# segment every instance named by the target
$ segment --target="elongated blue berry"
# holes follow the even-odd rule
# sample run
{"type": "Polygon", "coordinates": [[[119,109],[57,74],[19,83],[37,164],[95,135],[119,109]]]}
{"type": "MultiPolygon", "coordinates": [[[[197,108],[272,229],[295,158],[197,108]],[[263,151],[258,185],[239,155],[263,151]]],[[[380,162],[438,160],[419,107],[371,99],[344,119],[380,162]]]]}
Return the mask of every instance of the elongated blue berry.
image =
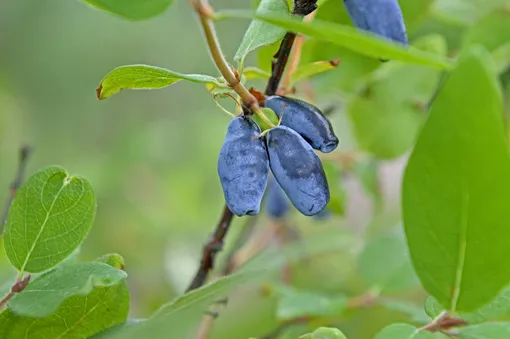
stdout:
{"type": "Polygon", "coordinates": [[[226,202],[230,210],[237,216],[250,215],[255,215],[259,213],[261,201],[266,187],[269,169],[268,156],[265,144],[263,138],[254,138],[262,132],[259,127],[250,117],[237,117],[230,122],[223,145],[220,152],[217,167],[226,202]]]}
{"type": "Polygon", "coordinates": [[[408,41],[405,24],[401,9],[397,0],[344,0],[344,4],[355,27],[372,33],[393,41],[398,42],[407,46],[408,41]]]}
{"type": "Polygon", "coordinates": [[[294,206],[303,214],[309,216],[314,215],[322,211],[326,206],[330,198],[330,193],[326,177],[320,159],[310,145],[295,131],[285,126],[279,126],[270,130],[266,136],[270,162],[270,167],[275,178],[294,206]]]}
{"type": "Polygon", "coordinates": [[[288,199],[284,192],[276,180],[272,177],[270,178],[266,192],[266,197],[265,202],[266,210],[269,216],[273,218],[279,219],[285,217],[289,212],[290,208],[288,199]]]}
{"type": "Polygon", "coordinates": [[[324,153],[328,153],[334,150],[338,145],[339,141],[333,131],[331,123],[322,113],[318,108],[302,100],[274,95],[265,98],[265,107],[271,108],[280,118],[283,112],[281,120],[281,125],[289,127],[301,135],[315,149],[319,150],[324,153]]]}

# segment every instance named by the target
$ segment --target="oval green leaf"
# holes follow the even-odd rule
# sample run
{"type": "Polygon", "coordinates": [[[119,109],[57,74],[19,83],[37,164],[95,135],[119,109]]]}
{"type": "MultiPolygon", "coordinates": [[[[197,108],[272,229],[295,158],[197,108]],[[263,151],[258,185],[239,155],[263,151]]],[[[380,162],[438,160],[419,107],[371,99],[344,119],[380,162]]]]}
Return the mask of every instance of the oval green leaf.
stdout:
{"type": "Polygon", "coordinates": [[[218,87],[222,86],[217,79],[209,75],[193,74],[183,74],[171,71],[160,67],[145,65],[126,65],[114,69],[104,77],[96,91],[98,99],[102,100],[108,98],[124,89],[158,89],[166,87],[175,83],[181,80],[185,80],[196,83],[207,84],[213,84],[218,87]]]}
{"type": "Polygon", "coordinates": [[[219,20],[229,18],[253,18],[284,28],[289,31],[300,33],[320,40],[327,41],[365,55],[380,59],[399,60],[404,62],[420,64],[426,65],[443,69],[450,69],[453,65],[452,61],[445,57],[422,51],[412,47],[407,48],[398,44],[366,32],[360,31],[352,27],[318,20],[308,23],[292,18],[266,13],[255,13],[244,11],[225,11],[216,13],[216,19],[219,20]]]}
{"type": "Polygon", "coordinates": [[[92,187],[86,179],[69,175],[64,168],[55,166],[41,170],[28,179],[22,186],[16,195],[9,212],[5,230],[5,250],[10,262],[21,272],[42,272],[56,265],[72,253],[82,242],[88,233],[95,218],[96,202],[92,187]]]}
{"type": "Polygon", "coordinates": [[[135,20],[141,20],[150,18],[162,13],[167,9],[172,2],[172,0],[82,0],[95,7],[126,19],[135,20]]]}
{"type": "Polygon", "coordinates": [[[508,205],[510,198],[510,159],[502,114],[502,102],[490,55],[483,47],[472,47],[460,59],[458,65],[448,77],[432,106],[430,115],[422,131],[405,171],[403,183],[403,212],[405,229],[413,263],[425,289],[450,311],[472,311],[493,299],[510,279],[510,262],[500,259],[510,257],[510,249],[508,245],[510,212],[508,205]]]}
{"type": "MultiPolygon", "coordinates": [[[[234,61],[241,61],[252,51],[260,47],[272,44],[280,40],[286,33],[285,29],[257,20],[253,20],[250,24],[236,53],[234,57],[234,61]]],[[[281,14],[289,16],[289,8],[285,0],[262,0],[258,6],[257,13],[263,14],[266,13],[281,14]]]]}
{"type": "Polygon", "coordinates": [[[17,315],[8,308],[0,314],[0,338],[5,339],[34,338],[70,338],[74,339],[87,338],[106,329],[126,321],[129,311],[129,292],[126,283],[122,283],[108,287],[98,287],[86,296],[74,296],[66,299],[54,313],[44,318],[25,317],[17,315]]]}
{"type": "Polygon", "coordinates": [[[125,272],[104,263],[96,262],[87,262],[70,265],[66,265],[47,272],[33,280],[22,292],[15,295],[8,303],[9,308],[17,315],[28,317],[45,317],[50,315],[55,312],[63,301],[74,296],[87,296],[96,288],[116,285],[124,281],[128,275],[125,272]]]}

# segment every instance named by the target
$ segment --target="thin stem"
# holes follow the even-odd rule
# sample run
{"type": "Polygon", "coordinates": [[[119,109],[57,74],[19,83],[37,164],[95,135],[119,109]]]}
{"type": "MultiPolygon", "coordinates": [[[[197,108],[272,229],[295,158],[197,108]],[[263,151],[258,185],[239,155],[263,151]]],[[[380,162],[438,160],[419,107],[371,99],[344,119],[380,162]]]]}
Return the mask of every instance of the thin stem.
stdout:
{"type": "Polygon", "coordinates": [[[4,230],[5,224],[7,220],[9,210],[16,194],[23,182],[28,160],[31,150],[31,148],[27,146],[20,147],[19,154],[18,167],[17,172],[15,178],[12,182],[10,187],[10,191],[0,223],[0,237],[4,230]]]}

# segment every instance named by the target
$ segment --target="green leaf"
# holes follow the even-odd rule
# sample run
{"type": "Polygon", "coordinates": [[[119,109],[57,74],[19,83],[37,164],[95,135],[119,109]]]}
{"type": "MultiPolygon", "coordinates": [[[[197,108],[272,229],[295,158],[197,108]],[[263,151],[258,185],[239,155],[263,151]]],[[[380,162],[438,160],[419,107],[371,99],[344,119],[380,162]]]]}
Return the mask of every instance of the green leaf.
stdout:
{"type": "MultiPolygon", "coordinates": [[[[269,108],[263,107],[261,109],[264,114],[268,119],[268,120],[272,122],[274,126],[278,125],[278,117],[276,113],[274,111],[269,108]]],[[[273,128],[263,120],[258,114],[254,114],[253,116],[252,114],[252,119],[258,124],[262,131],[269,130],[267,129],[273,128]]]]}
{"type": "Polygon", "coordinates": [[[263,79],[266,80],[270,78],[271,74],[261,69],[254,67],[245,67],[243,73],[247,80],[259,79],[263,79]]]}
{"type": "Polygon", "coordinates": [[[299,81],[307,79],[315,75],[329,71],[337,68],[340,59],[337,59],[329,61],[318,61],[311,63],[306,64],[301,66],[292,74],[291,79],[290,87],[299,81]]]}
{"type": "Polygon", "coordinates": [[[215,300],[225,296],[234,288],[242,284],[255,283],[259,282],[267,276],[263,270],[251,270],[237,273],[218,280],[203,287],[186,294],[159,309],[151,318],[132,326],[122,328],[112,333],[108,338],[113,339],[119,338],[126,339],[145,337],[152,338],[168,338],[168,330],[171,330],[172,338],[185,338],[190,335],[202,318],[204,313],[215,300]]]}
{"type": "Polygon", "coordinates": [[[141,20],[150,18],[162,13],[167,9],[172,2],[172,0],[82,0],[97,8],[127,19],[136,20],[141,20]]]}
{"type": "Polygon", "coordinates": [[[393,324],[386,327],[380,332],[375,336],[375,339],[434,339],[434,335],[432,333],[425,331],[421,331],[415,327],[411,325],[407,324],[393,324]]]}
{"type": "Polygon", "coordinates": [[[483,306],[471,313],[461,313],[461,318],[465,320],[471,324],[481,323],[490,320],[498,320],[503,317],[510,315],[510,286],[507,286],[498,294],[499,295],[487,304],[483,306]]]}
{"type": "Polygon", "coordinates": [[[216,300],[226,295],[235,288],[249,284],[257,285],[269,278],[279,276],[280,270],[283,265],[291,265],[312,255],[317,255],[348,247],[351,243],[350,239],[344,235],[327,233],[319,236],[309,237],[302,242],[287,245],[281,248],[266,251],[253,259],[241,270],[227,277],[222,278],[184,295],[164,306],[149,319],[138,324],[115,331],[108,339],[138,339],[142,337],[153,338],[167,338],[170,330],[173,338],[187,338],[203,318],[204,311],[216,300]],[[303,246],[306,246],[306,251],[303,251],[303,246]]]}
{"type": "Polygon", "coordinates": [[[344,215],[346,207],[347,199],[347,191],[343,184],[342,178],[342,174],[340,170],[336,164],[332,161],[324,160],[323,165],[324,169],[330,189],[330,200],[327,206],[328,210],[338,215],[344,215]]]}
{"type": "Polygon", "coordinates": [[[91,186],[87,180],[81,177],[71,176],[61,167],[53,166],[39,171],[27,180],[17,193],[9,212],[6,224],[5,235],[5,250],[10,262],[21,272],[42,272],[56,265],[67,257],[81,244],[88,233],[95,218],[96,206],[95,197],[91,186]]]}
{"type": "Polygon", "coordinates": [[[158,67],[146,65],[128,65],[115,68],[104,77],[96,91],[98,99],[102,100],[108,98],[124,89],[159,89],[169,86],[182,80],[186,80],[191,82],[205,84],[213,84],[220,87],[223,85],[217,79],[209,75],[195,74],[182,74],[158,67]]]}
{"type": "MultiPolygon", "coordinates": [[[[510,303],[508,302],[510,299],[510,287],[508,286],[499,293],[497,297],[492,300],[488,303],[472,312],[460,312],[459,316],[470,324],[476,324],[488,321],[505,320],[510,314],[510,303]]],[[[432,318],[434,318],[444,311],[444,307],[442,307],[436,299],[432,297],[428,297],[425,303],[425,309],[427,314],[432,318]]]]}
{"type": "Polygon", "coordinates": [[[453,66],[451,60],[444,57],[425,52],[412,47],[406,48],[396,43],[389,41],[366,32],[360,31],[352,27],[317,20],[307,23],[291,18],[275,15],[265,14],[253,14],[252,12],[240,11],[225,11],[216,13],[217,20],[229,18],[255,18],[268,23],[299,33],[338,45],[368,56],[393,60],[399,60],[405,62],[426,65],[443,69],[448,69],[453,66]]]}
{"type": "MultiPolygon", "coordinates": [[[[237,51],[233,59],[238,62],[242,60],[252,51],[260,47],[272,44],[280,40],[286,33],[285,29],[257,20],[253,20],[249,26],[237,51]]],[[[256,13],[263,14],[270,13],[277,14],[290,15],[288,6],[285,0],[262,0],[260,3],[256,13]]]]}
{"type": "Polygon", "coordinates": [[[118,254],[114,253],[109,253],[111,254],[106,254],[102,256],[95,260],[97,261],[105,263],[111,266],[120,270],[123,270],[125,266],[124,258],[118,254]]]}
{"type": "Polygon", "coordinates": [[[477,44],[482,45],[492,52],[502,45],[510,41],[510,13],[506,10],[502,9],[491,12],[474,24],[470,28],[464,37],[464,47],[468,49],[470,45],[477,44]]]}
{"type": "MultiPolygon", "coordinates": [[[[419,66],[396,62],[392,62],[379,67],[372,75],[363,93],[352,100],[347,108],[353,124],[355,137],[361,148],[382,159],[391,159],[402,155],[410,150],[416,141],[416,137],[426,117],[425,106],[435,90],[441,75],[440,71],[419,66]]],[[[446,53],[446,46],[443,38],[434,35],[421,38],[415,42],[416,46],[442,54],[446,53]]]]}
{"type": "Polygon", "coordinates": [[[129,311],[129,292],[124,282],[120,284],[108,287],[96,288],[86,296],[75,296],[68,298],[63,302],[55,313],[43,318],[35,318],[18,316],[8,308],[0,314],[0,338],[5,339],[34,338],[52,338],[78,339],[87,338],[110,327],[125,322],[129,311]]]}
{"type": "Polygon", "coordinates": [[[488,323],[470,326],[464,327],[459,328],[460,334],[460,339],[508,339],[510,336],[510,322],[501,322],[499,323],[488,323]]]}
{"type": "Polygon", "coordinates": [[[313,332],[299,337],[299,339],[347,339],[346,337],[339,329],[333,328],[320,327],[313,332]]]}
{"type": "Polygon", "coordinates": [[[15,295],[8,303],[9,308],[17,315],[29,317],[45,317],[56,311],[62,302],[70,297],[78,295],[85,296],[89,294],[96,288],[116,285],[125,280],[127,276],[125,272],[103,263],[95,262],[89,262],[59,267],[44,274],[31,281],[27,287],[22,292],[15,295]]]}
{"type": "Polygon", "coordinates": [[[433,319],[435,318],[445,311],[445,309],[437,300],[437,299],[431,296],[428,296],[425,302],[424,308],[426,313],[429,317],[433,319]]]}
{"type": "Polygon", "coordinates": [[[481,47],[472,47],[459,61],[458,65],[449,76],[432,106],[430,116],[424,127],[406,168],[403,183],[403,212],[405,228],[413,264],[425,289],[450,311],[471,311],[492,300],[510,279],[510,263],[500,259],[510,256],[510,248],[506,241],[509,231],[510,210],[506,204],[510,199],[510,161],[502,116],[502,102],[496,76],[492,71],[490,54],[481,47]],[[498,267],[489,271],[487,267],[498,267]]]}
{"type": "Polygon", "coordinates": [[[331,295],[314,291],[299,290],[290,286],[282,285],[276,285],[271,287],[274,291],[278,299],[277,314],[277,318],[280,320],[286,320],[300,317],[329,316],[337,316],[341,315],[347,304],[347,297],[340,295],[331,295]]]}
{"type": "Polygon", "coordinates": [[[419,283],[410,261],[405,239],[399,234],[390,234],[382,237],[376,238],[366,244],[358,260],[359,272],[369,287],[373,287],[380,291],[391,292],[402,291],[414,287],[419,283]]]}
{"type": "Polygon", "coordinates": [[[270,45],[259,48],[256,54],[257,56],[257,66],[262,70],[265,72],[270,73],[271,71],[273,57],[277,52],[279,48],[280,44],[279,43],[275,43],[270,45]]]}

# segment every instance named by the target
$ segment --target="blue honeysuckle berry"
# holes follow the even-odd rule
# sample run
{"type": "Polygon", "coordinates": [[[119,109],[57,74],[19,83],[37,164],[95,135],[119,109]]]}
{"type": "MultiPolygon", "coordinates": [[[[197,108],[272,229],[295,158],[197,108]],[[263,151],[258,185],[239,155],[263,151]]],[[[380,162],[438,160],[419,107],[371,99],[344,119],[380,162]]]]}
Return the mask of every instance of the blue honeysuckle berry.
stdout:
{"type": "Polygon", "coordinates": [[[232,120],[228,127],[225,139],[220,152],[218,160],[217,169],[227,205],[236,216],[255,215],[259,213],[261,201],[266,188],[269,170],[269,163],[267,149],[263,138],[257,138],[262,133],[260,128],[250,117],[237,117],[232,120]]]}
{"type": "Polygon", "coordinates": [[[402,44],[408,46],[408,40],[404,18],[398,0],[344,0],[344,4],[355,27],[359,29],[367,31],[385,38],[402,44]]]}
{"type": "Polygon", "coordinates": [[[319,150],[324,153],[329,153],[338,147],[339,141],[334,132],[330,121],[322,113],[318,108],[302,100],[275,95],[265,98],[264,106],[274,110],[280,119],[281,117],[281,125],[289,127],[301,135],[315,149],[319,150]]]}
{"type": "Polygon", "coordinates": [[[268,131],[266,137],[270,166],[272,172],[275,178],[293,205],[303,214],[309,216],[314,215],[322,211],[328,203],[330,198],[330,193],[324,170],[320,159],[307,141],[306,141],[295,131],[286,126],[281,125],[268,131]]]}

